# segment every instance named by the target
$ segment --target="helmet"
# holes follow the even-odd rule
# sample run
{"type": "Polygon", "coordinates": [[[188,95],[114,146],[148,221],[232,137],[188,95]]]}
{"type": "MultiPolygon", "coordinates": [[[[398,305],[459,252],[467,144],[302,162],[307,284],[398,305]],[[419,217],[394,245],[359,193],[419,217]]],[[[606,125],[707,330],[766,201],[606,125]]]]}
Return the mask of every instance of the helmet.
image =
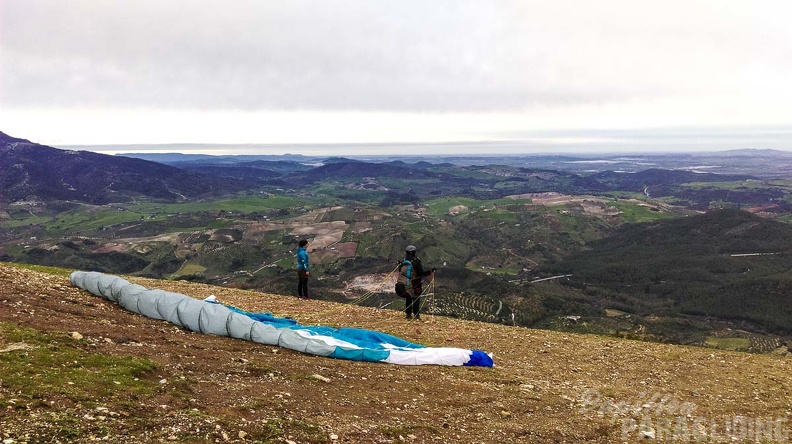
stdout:
{"type": "Polygon", "coordinates": [[[408,245],[405,251],[408,252],[416,252],[417,250],[417,248],[413,245],[408,245]]]}

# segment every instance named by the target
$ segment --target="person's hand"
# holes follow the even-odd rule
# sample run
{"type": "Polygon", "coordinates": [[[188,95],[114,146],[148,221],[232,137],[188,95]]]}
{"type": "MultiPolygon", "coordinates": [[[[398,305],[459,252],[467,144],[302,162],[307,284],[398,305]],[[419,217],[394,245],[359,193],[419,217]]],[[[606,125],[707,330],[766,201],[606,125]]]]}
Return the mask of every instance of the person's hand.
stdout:
{"type": "Polygon", "coordinates": [[[305,274],[306,278],[307,277],[311,274],[310,273],[306,271],[305,274]]]}

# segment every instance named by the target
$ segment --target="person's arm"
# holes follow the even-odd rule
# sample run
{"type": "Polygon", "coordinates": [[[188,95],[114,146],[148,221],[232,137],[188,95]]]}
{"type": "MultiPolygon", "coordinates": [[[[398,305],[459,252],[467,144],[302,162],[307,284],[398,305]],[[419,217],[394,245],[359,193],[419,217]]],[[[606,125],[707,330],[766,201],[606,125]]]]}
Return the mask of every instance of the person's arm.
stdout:
{"type": "Polygon", "coordinates": [[[433,268],[429,270],[424,270],[424,269],[420,260],[421,259],[416,259],[414,265],[417,275],[418,276],[422,277],[429,276],[436,270],[433,268]]]}
{"type": "Polygon", "coordinates": [[[425,274],[422,265],[421,261],[419,258],[415,258],[411,261],[414,272],[414,276],[419,278],[424,276],[425,274]]]}

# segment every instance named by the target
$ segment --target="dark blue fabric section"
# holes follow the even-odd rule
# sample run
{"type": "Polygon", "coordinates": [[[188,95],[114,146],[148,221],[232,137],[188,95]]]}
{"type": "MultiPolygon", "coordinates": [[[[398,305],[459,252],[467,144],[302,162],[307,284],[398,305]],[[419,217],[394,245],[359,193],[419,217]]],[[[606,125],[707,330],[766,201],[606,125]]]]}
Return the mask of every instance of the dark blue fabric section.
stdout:
{"type": "Polygon", "coordinates": [[[474,366],[493,367],[494,363],[492,359],[486,352],[479,350],[472,350],[472,354],[469,361],[463,365],[468,366],[474,366]]]}

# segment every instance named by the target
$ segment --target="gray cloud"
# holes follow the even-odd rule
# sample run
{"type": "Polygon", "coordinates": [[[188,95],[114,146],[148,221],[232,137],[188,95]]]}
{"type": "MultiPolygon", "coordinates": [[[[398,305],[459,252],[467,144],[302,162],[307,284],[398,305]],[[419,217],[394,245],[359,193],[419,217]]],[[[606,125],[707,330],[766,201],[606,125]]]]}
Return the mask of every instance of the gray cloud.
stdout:
{"type": "Polygon", "coordinates": [[[768,1],[740,2],[683,1],[643,2],[625,1],[548,1],[363,0],[338,2],[295,0],[280,2],[241,0],[232,1],[144,0],[109,2],[97,0],[7,0],[3,2],[0,42],[0,101],[10,107],[122,107],[184,109],[276,110],[457,111],[508,111],[691,95],[726,94],[736,89],[763,94],[786,85],[773,83],[792,68],[792,36],[784,23],[785,2],[768,1]]]}

